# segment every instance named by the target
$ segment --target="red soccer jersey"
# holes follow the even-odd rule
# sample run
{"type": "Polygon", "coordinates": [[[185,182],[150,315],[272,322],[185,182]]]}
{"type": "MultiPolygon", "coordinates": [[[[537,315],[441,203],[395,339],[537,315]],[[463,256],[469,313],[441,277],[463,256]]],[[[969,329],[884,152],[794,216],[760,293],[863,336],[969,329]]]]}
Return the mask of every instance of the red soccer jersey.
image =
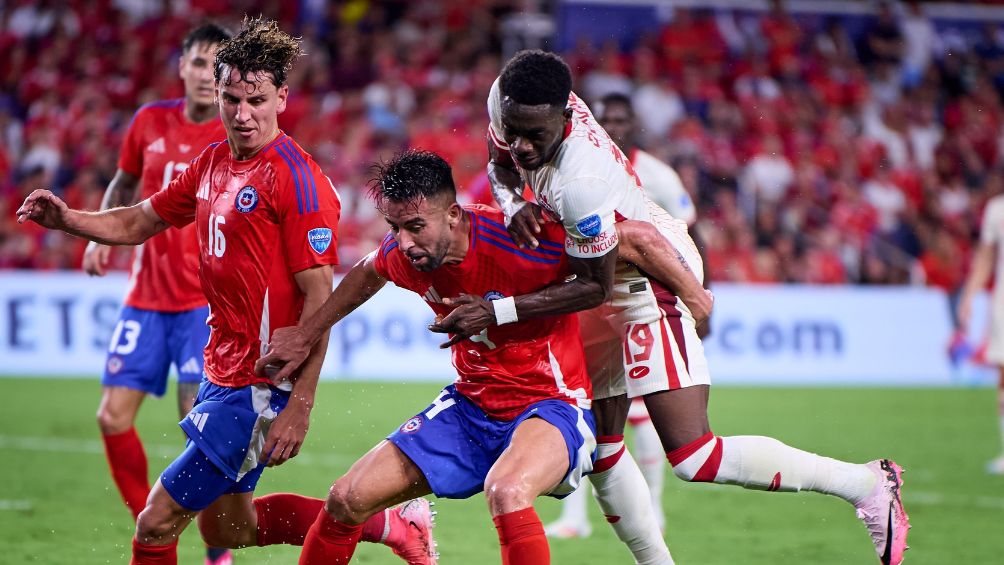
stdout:
{"type": "Polygon", "coordinates": [[[198,241],[201,285],[210,306],[211,338],[205,350],[205,372],[210,381],[221,386],[237,387],[270,381],[254,376],[253,367],[274,329],[297,324],[304,298],[292,275],[315,266],[337,264],[336,246],[340,204],[335,188],[308,154],[283,133],[250,160],[235,161],[226,142],[210,145],[167,189],[152,196],[151,205],[160,217],[177,228],[195,222],[198,241]]]}
{"type": "MultiPolygon", "coordinates": [[[[151,103],[139,108],[127,131],[120,154],[118,167],[125,172],[140,178],[140,200],[150,197],[167,187],[209,143],[225,139],[225,131],[219,118],[200,124],[190,122],[184,115],[184,99],[177,99],[151,103]]],[[[135,249],[125,304],[136,308],[166,312],[178,312],[203,306],[207,303],[198,278],[198,247],[194,225],[178,230],[169,230],[157,235],[135,249]]]]}
{"type": "MultiPolygon", "coordinates": [[[[455,384],[458,391],[476,404],[490,417],[510,421],[532,403],[547,399],[558,399],[586,408],[590,406],[591,388],[585,367],[576,315],[562,315],[491,327],[481,334],[452,346],[452,360],[458,374],[455,384]]],[[[444,265],[431,272],[419,272],[398,248],[396,240],[389,233],[377,252],[376,271],[400,287],[419,293],[436,314],[444,316],[452,309],[441,301],[465,293],[480,296],[490,300],[529,293],[564,280],[569,273],[564,252],[564,231],[561,223],[546,224],[538,239],[542,245],[536,250],[518,249],[505,230],[502,212],[482,205],[465,206],[471,223],[470,248],[460,264],[444,265]]]]}

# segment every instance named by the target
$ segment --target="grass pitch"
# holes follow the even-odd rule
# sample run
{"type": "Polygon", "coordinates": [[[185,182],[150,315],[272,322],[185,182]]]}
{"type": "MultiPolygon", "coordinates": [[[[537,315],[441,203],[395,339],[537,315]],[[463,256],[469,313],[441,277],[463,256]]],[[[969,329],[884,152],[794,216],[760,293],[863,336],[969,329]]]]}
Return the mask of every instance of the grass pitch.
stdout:
{"type": "MultiPolygon", "coordinates": [[[[1004,478],[985,475],[983,465],[999,451],[994,393],[987,389],[861,389],[715,388],[712,395],[711,418],[716,434],[767,434],[795,446],[842,459],[861,461],[890,456],[906,467],[904,500],[913,522],[907,564],[1001,563],[1004,558],[1004,478]]],[[[132,527],[129,516],[110,479],[94,417],[100,393],[97,380],[4,379],[5,398],[0,435],[0,563],[90,564],[128,563],[132,527]]],[[[864,528],[844,501],[815,494],[749,492],[736,487],[685,484],[670,475],[664,498],[669,523],[667,537],[677,564],[866,564],[878,563],[864,528]]],[[[432,400],[439,388],[431,384],[321,383],[306,446],[298,458],[264,474],[257,493],[284,491],[323,496],[331,482],[372,445],[432,400]]],[[[437,534],[444,564],[500,563],[496,534],[482,497],[461,501],[440,501],[437,534]]],[[[138,427],[147,447],[152,474],[159,473],[182,447],[172,390],[164,400],[149,399],[141,411],[138,427]]],[[[632,563],[594,505],[590,510],[595,533],[587,540],[551,541],[552,559],[555,564],[598,564],[632,563]]],[[[240,550],[236,560],[239,565],[296,563],[298,548],[283,546],[240,550]]],[[[181,537],[179,564],[202,564],[201,547],[194,526],[181,537]]],[[[402,563],[383,547],[362,544],[353,562],[373,564],[402,563]]],[[[559,503],[544,499],[536,506],[545,522],[556,517],[559,503]]]]}

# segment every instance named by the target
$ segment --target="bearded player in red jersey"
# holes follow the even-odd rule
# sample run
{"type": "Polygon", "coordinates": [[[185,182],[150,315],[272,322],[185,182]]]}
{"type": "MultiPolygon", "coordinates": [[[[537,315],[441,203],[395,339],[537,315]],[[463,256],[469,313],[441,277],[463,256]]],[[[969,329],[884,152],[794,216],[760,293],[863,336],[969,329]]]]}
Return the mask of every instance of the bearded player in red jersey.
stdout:
{"type": "MultiPolygon", "coordinates": [[[[102,398],[96,415],[113,479],[135,520],[145,506],[150,490],[146,453],[133,423],[146,395],[163,396],[172,362],[178,373],[177,401],[180,418],[191,410],[202,378],[204,348],[209,338],[208,307],[198,279],[198,244],[194,225],[158,234],[135,249],[127,295],[110,344],[102,380],[102,398]]],[[[213,62],[220,43],[232,37],[232,33],[214,24],[205,24],[191,31],[183,40],[178,72],[184,84],[185,98],[151,103],[139,108],[129,126],[119,155],[118,171],[106,190],[101,209],[131,205],[166,188],[208,144],[226,136],[214,99],[213,62]]],[[[111,246],[89,243],[83,259],[84,270],[92,275],[105,276],[111,246]]],[[[230,562],[229,550],[208,548],[206,565],[223,565],[230,562]]]]}
{"type": "MultiPolygon", "coordinates": [[[[281,464],[298,453],[307,430],[324,348],[313,350],[293,385],[276,387],[254,374],[254,363],[274,329],[296,324],[299,318],[309,316],[330,293],[340,206],[334,187],[308,154],[277,128],[277,115],[284,110],[289,90],[284,78],[300,52],[299,42],[279,30],[275,21],[247,20],[241,33],[221,44],[214,63],[216,98],[228,139],[208,146],[170,186],[136,205],[97,212],[74,211],[48,190],[33,191],[17,212],[19,224],[29,220],[107,245],[137,245],[171,227],[181,228],[195,222],[198,241],[201,286],[210,305],[210,340],[205,350],[204,377],[194,408],[180,424],[189,439],[186,449],[160,476],[138,518],[132,553],[132,564],[176,564],[177,538],[197,514],[202,537],[213,546],[232,548],[283,543],[300,544],[323,501],[284,493],[251,498],[264,467],[281,464]]],[[[382,540],[413,563],[428,563],[425,525],[395,513],[381,515],[382,540]]]]}
{"type": "MultiPolygon", "coordinates": [[[[592,470],[595,441],[589,386],[575,315],[567,315],[496,327],[467,339],[459,336],[449,340],[457,376],[429,405],[359,460],[331,488],[324,511],[319,514],[304,544],[300,564],[347,564],[369,517],[398,502],[432,492],[445,498],[467,498],[484,490],[500,539],[503,564],[549,564],[549,546],[532,502],[540,495],[565,496],[577,487],[583,474],[592,470]]],[[[519,250],[503,228],[501,212],[481,205],[459,206],[449,164],[433,153],[414,151],[403,153],[381,167],[370,189],[391,230],[380,247],[353,267],[319,311],[301,326],[274,333],[269,353],[257,362],[260,370],[272,362],[287,362],[274,378],[283,379],[326,334],[329,327],[365,302],[389,281],[422,296],[438,317],[448,315],[456,301],[475,296],[491,301],[501,322],[510,297],[561,282],[571,274],[562,247],[563,233],[558,225],[540,234],[541,247],[533,251],[519,250]]]]}

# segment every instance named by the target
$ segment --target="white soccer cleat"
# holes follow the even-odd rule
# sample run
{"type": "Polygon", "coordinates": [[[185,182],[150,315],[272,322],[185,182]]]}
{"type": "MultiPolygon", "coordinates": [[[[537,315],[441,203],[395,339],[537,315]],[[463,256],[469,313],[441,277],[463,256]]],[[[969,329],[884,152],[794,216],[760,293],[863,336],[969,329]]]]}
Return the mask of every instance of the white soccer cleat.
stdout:
{"type": "Polygon", "coordinates": [[[999,475],[1004,475],[1004,454],[994,459],[989,462],[986,467],[986,471],[988,474],[999,475]]]}
{"type": "Polygon", "coordinates": [[[591,534],[591,526],[588,522],[576,523],[559,520],[550,524],[545,527],[545,534],[548,538],[559,539],[588,538],[591,534]]]}
{"type": "Polygon", "coordinates": [[[872,494],[856,506],[858,518],[866,525],[882,565],[899,565],[903,560],[903,554],[908,547],[906,543],[907,534],[910,528],[909,520],[901,500],[902,475],[903,471],[899,465],[887,459],[871,461],[866,465],[875,473],[878,481],[872,494]]]}

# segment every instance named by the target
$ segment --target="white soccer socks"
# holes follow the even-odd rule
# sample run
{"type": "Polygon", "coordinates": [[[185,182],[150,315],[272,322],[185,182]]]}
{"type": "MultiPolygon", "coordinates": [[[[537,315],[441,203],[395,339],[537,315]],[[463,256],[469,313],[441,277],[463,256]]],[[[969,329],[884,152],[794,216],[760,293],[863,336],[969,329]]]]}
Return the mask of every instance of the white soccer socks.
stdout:
{"type": "Polygon", "coordinates": [[[633,450],[637,457],[637,461],[649,489],[653,508],[655,512],[660,531],[665,531],[665,514],[662,507],[662,497],[666,468],[665,454],[657,432],[650,419],[646,419],[632,424],[635,439],[633,450]]]}
{"type": "Polygon", "coordinates": [[[594,489],[594,494],[604,514],[620,540],[626,544],[639,565],[666,565],[674,563],[660,531],[644,477],[635,461],[624,447],[622,435],[598,437],[597,458],[590,480],[594,489]]]}
{"type": "Polygon", "coordinates": [[[864,465],[848,463],[796,449],[771,438],[759,436],[740,436],[718,437],[709,432],[697,440],[667,454],[675,474],[685,480],[695,482],[709,482],[738,485],[749,489],[791,492],[805,490],[835,495],[855,505],[872,493],[876,479],[874,473],[864,465]]]}

